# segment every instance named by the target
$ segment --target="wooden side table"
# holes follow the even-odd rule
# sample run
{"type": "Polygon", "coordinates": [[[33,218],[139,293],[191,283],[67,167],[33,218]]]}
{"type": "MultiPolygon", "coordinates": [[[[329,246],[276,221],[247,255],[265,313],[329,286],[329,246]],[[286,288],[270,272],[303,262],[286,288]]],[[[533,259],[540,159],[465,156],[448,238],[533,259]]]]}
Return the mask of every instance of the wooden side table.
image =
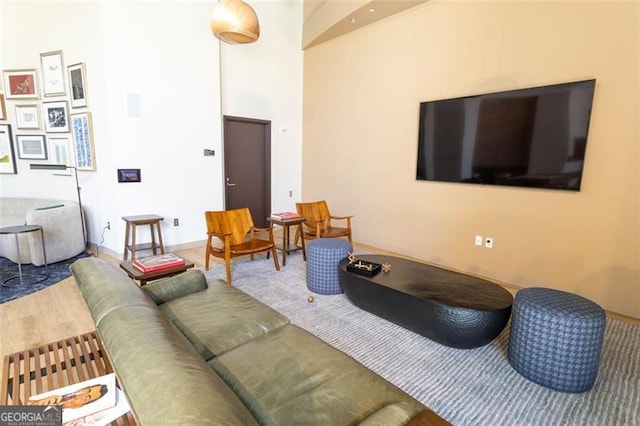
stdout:
{"type": "Polygon", "coordinates": [[[302,218],[283,220],[270,217],[266,219],[270,222],[271,228],[275,224],[283,227],[283,239],[281,247],[276,245],[277,249],[282,251],[282,262],[284,267],[286,264],[286,255],[293,251],[302,250],[303,254],[303,258],[306,262],[306,253],[302,224],[306,220],[302,218]],[[295,245],[292,249],[290,242],[290,226],[297,226],[301,236],[301,246],[295,245]]]}
{"type": "MultiPolygon", "coordinates": [[[[49,391],[111,373],[113,369],[96,331],[5,356],[3,364],[2,377],[0,384],[0,405],[23,405],[30,396],[49,391]]],[[[136,425],[133,416],[130,412],[112,423],[114,425],[136,425]]]]}
{"type": "Polygon", "coordinates": [[[126,223],[124,250],[123,260],[128,260],[128,254],[130,251],[132,260],[136,258],[136,251],[145,250],[152,250],[154,256],[157,254],[157,249],[159,249],[161,254],[164,254],[164,249],[160,225],[160,221],[162,221],[163,217],[153,214],[146,214],[148,215],[123,216],[122,218],[126,223]],[[150,225],[151,242],[149,243],[136,244],[136,227],[140,225],[150,225]],[[156,238],[156,231],[157,233],[157,241],[156,238]]]}
{"type": "Polygon", "coordinates": [[[134,266],[131,261],[124,261],[120,262],[120,268],[125,271],[132,280],[138,280],[140,286],[146,285],[148,281],[171,276],[181,273],[189,269],[194,267],[194,263],[189,260],[185,259],[185,264],[183,265],[173,267],[145,273],[134,266]]]}

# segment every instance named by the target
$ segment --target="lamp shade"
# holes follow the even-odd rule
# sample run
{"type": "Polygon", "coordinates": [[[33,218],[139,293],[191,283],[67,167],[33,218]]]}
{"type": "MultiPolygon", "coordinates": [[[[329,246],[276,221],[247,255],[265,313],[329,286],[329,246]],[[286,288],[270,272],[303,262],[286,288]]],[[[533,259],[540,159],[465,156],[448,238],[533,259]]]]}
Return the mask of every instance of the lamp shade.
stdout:
{"type": "Polygon", "coordinates": [[[250,5],[241,0],[220,0],[212,15],[210,25],[214,36],[223,41],[230,44],[243,44],[255,42],[259,38],[260,30],[258,19],[256,13],[250,5]]]}

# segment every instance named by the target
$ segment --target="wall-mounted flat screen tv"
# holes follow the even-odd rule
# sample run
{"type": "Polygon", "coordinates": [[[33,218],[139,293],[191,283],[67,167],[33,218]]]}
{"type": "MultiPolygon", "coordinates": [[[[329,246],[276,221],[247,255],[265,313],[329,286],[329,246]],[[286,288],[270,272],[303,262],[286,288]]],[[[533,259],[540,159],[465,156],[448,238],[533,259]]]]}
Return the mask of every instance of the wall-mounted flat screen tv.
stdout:
{"type": "Polygon", "coordinates": [[[574,82],[448,99],[422,102],[420,106],[417,169],[417,180],[543,188],[580,191],[595,84],[595,80],[574,82]]]}

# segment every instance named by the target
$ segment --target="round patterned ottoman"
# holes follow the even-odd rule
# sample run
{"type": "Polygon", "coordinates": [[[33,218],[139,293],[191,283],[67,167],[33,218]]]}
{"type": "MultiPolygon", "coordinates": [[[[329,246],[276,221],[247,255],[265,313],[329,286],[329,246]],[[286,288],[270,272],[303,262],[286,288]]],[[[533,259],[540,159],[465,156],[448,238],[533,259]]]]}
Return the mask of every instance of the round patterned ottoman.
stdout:
{"type": "Polygon", "coordinates": [[[347,240],[330,238],[321,238],[313,240],[306,245],[307,264],[306,273],[306,278],[307,286],[311,291],[321,294],[335,294],[342,293],[342,289],[339,281],[339,265],[340,261],[346,258],[351,250],[351,245],[347,240]]]}
{"type": "Polygon", "coordinates": [[[605,312],[599,305],[583,297],[562,291],[544,288],[529,288],[519,291],[516,295],[513,306],[508,353],[509,363],[521,374],[528,379],[545,387],[559,391],[577,393],[591,390],[597,376],[606,322],[605,312]]]}

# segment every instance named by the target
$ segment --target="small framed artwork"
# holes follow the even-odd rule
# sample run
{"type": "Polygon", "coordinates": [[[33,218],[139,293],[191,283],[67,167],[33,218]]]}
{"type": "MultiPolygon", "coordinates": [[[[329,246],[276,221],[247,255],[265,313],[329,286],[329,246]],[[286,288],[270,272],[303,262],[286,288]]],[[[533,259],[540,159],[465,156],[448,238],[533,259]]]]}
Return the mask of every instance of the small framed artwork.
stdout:
{"type": "Polygon", "coordinates": [[[71,123],[76,165],[77,170],[90,171],[96,171],[96,166],[95,153],[93,136],[92,121],[90,112],[71,114],[71,123]]]}
{"type": "Polygon", "coordinates": [[[78,63],[67,67],[70,91],[70,100],[72,108],[88,107],[87,93],[86,74],[84,63],[78,63]]]}
{"type": "Polygon", "coordinates": [[[39,99],[37,80],[36,69],[24,69],[22,70],[3,70],[3,79],[6,99],[39,99]]]}
{"type": "Polygon", "coordinates": [[[45,97],[52,96],[60,96],[65,95],[64,70],[63,64],[62,51],[60,50],[40,54],[43,94],[45,97]]]}
{"type": "Polygon", "coordinates": [[[40,129],[39,109],[38,105],[15,105],[16,120],[16,124],[18,129],[40,129]]]}
{"type": "MultiPolygon", "coordinates": [[[[73,159],[70,153],[70,137],[65,136],[48,137],[48,150],[51,164],[64,164],[68,166],[73,166],[73,159]]],[[[71,176],[71,169],[67,169],[60,171],[55,171],[51,174],[58,175],[62,175],[71,176]]]]}
{"type": "Polygon", "coordinates": [[[137,183],[141,182],[141,169],[117,169],[118,177],[118,183],[130,183],[132,182],[137,183]]]}
{"type": "Polygon", "coordinates": [[[45,131],[51,133],[64,133],[69,132],[68,111],[68,106],[67,101],[54,101],[50,102],[43,102],[42,105],[45,131]]]}
{"type": "Polygon", "coordinates": [[[0,94],[0,120],[7,120],[6,108],[5,103],[5,99],[3,94],[0,94]]]}
{"type": "Polygon", "coordinates": [[[18,156],[20,159],[47,160],[47,153],[44,135],[16,135],[16,139],[18,147],[18,156]]]}
{"type": "Polygon", "coordinates": [[[17,174],[17,169],[16,164],[11,125],[7,124],[0,124],[0,174],[17,174]]]}

